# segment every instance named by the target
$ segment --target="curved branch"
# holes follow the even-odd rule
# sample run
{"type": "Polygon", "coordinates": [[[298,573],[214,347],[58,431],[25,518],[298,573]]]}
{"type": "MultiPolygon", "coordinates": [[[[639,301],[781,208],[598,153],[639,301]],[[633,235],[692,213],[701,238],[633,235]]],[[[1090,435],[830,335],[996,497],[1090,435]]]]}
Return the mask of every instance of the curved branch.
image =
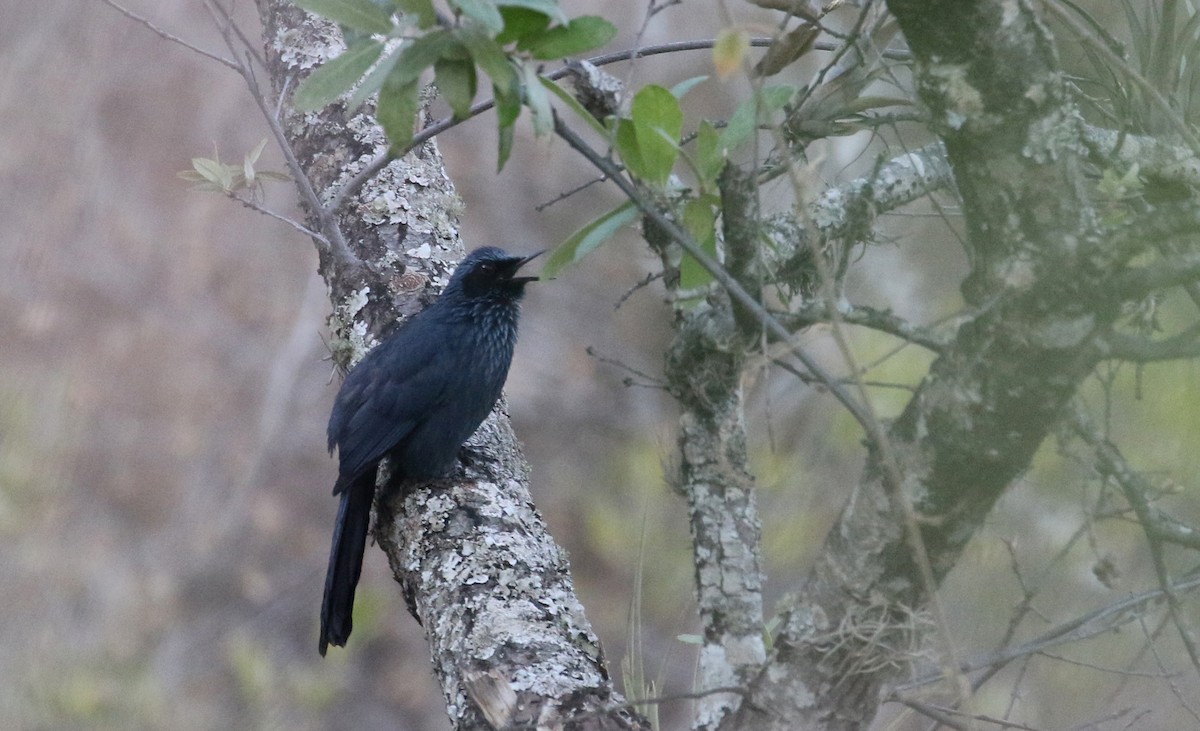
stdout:
{"type": "Polygon", "coordinates": [[[1200,325],[1195,325],[1185,331],[1165,339],[1154,340],[1118,332],[1111,332],[1100,338],[1098,345],[1107,358],[1139,363],[1147,363],[1171,360],[1200,358],[1200,325]]]}
{"type": "Polygon", "coordinates": [[[696,259],[730,295],[737,304],[755,316],[771,334],[790,344],[795,355],[814,376],[825,385],[867,432],[871,431],[870,417],[848,391],[809,355],[799,344],[793,341],[790,333],[753,297],[681,227],[669,218],[630,181],[626,178],[612,161],[596,152],[555,114],[555,132],[618,186],[646,217],[663,230],[690,255],[696,259]]]}

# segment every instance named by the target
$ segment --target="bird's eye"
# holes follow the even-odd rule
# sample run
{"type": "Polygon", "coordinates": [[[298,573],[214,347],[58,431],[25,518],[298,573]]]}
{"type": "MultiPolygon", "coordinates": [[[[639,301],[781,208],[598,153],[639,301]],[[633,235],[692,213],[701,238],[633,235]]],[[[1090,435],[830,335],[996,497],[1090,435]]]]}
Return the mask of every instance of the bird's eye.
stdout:
{"type": "Polygon", "coordinates": [[[489,262],[485,262],[480,265],[480,270],[485,273],[493,273],[496,269],[495,263],[489,262]]]}

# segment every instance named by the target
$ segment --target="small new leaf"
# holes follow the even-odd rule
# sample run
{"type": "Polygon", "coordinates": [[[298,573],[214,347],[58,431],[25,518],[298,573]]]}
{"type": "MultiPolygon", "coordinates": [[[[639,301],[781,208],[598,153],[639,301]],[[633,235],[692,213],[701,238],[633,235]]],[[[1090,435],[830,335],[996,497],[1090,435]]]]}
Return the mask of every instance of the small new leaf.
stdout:
{"type": "Polygon", "coordinates": [[[712,51],[712,56],[715,69],[719,77],[726,78],[740,69],[749,50],[749,35],[744,29],[736,28],[725,28],[718,36],[712,51]]]}
{"type": "Polygon", "coordinates": [[[695,164],[702,188],[709,189],[713,187],[726,161],[726,149],[721,143],[721,136],[710,122],[706,120],[701,122],[697,131],[695,164]]]}
{"type": "MultiPolygon", "coordinates": [[[[683,217],[683,226],[693,238],[710,257],[715,257],[715,214],[714,205],[719,199],[710,195],[688,201],[684,208],[683,217]]],[[[680,265],[680,289],[687,291],[695,290],[706,285],[712,281],[713,275],[706,269],[691,255],[684,253],[680,265]]]]}
{"type": "Polygon", "coordinates": [[[296,5],[308,11],[363,33],[372,34],[387,34],[392,31],[393,25],[389,14],[369,0],[294,0],[296,5]]]}

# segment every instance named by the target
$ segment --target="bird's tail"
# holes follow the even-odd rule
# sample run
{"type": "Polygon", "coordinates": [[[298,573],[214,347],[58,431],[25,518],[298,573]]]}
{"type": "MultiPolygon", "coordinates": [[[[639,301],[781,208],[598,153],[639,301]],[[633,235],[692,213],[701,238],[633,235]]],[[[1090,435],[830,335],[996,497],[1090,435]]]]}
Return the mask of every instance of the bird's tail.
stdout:
{"type": "Polygon", "coordinates": [[[328,645],[344,646],[352,630],[352,612],[356,587],[359,580],[370,521],[370,513],[375,487],[375,470],[369,470],[348,485],[342,493],[333,535],[320,618],[321,627],[319,645],[320,655],[325,656],[328,645]]]}

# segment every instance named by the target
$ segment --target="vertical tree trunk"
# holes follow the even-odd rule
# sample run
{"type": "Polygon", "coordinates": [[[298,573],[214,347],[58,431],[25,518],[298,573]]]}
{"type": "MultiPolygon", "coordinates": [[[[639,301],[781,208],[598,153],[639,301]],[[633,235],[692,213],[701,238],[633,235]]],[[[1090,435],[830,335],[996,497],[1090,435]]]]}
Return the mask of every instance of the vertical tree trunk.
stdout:
{"type": "MultiPolygon", "coordinates": [[[[648,729],[646,722],[627,711],[612,686],[598,642],[574,593],[566,555],[551,539],[527,492],[527,468],[501,403],[468,444],[470,457],[449,479],[410,490],[403,502],[378,499],[375,536],[386,553],[412,613],[425,627],[435,672],[441,684],[451,722],[460,729],[530,725],[590,729],[648,729]]],[[[432,141],[392,163],[335,211],[308,211],[314,229],[337,225],[358,262],[323,251],[319,268],[329,286],[334,309],[331,325],[339,344],[334,355],[343,366],[357,359],[400,318],[414,313],[439,292],[463,252],[456,216],[461,206],[432,141]]],[[[284,132],[319,200],[332,201],[339,187],[388,147],[368,109],[356,113],[337,102],[316,113],[295,113],[286,94],[281,105],[284,132]]],[[[276,95],[293,89],[309,70],[344,48],[338,28],[280,0],[259,0],[267,63],[276,95]]]]}

